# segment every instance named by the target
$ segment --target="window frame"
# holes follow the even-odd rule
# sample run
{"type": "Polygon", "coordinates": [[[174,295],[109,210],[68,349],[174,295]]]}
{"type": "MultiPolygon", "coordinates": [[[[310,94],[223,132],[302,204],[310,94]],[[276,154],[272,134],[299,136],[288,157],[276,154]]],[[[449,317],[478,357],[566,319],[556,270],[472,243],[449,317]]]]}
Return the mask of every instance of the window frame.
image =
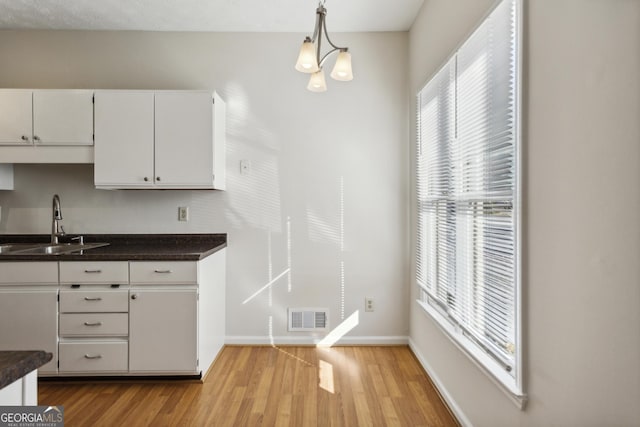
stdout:
{"type": "MultiPolygon", "coordinates": [[[[527,397],[524,392],[523,357],[523,321],[521,260],[522,256],[522,180],[523,172],[521,159],[522,145],[522,59],[523,13],[522,0],[501,0],[495,4],[481,21],[454,51],[444,64],[418,91],[416,95],[417,104],[416,117],[417,122],[416,147],[416,166],[414,175],[416,204],[418,217],[417,221],[421,221],[422,202],[419,198],[420,163],[422,146],[421,137],[421,95],[430,83],[439,76],[442,70],[450,67],[451,60],[455,63],[459,50],[476,31],[480,28],[499,5],[506,1],[513,4],[515,16],[515,84],[513,89],[514,103],[514,161],[513,228],[513,242],[515,250],[514,265],[514,303],[515,315],[514,319],[515,337],[515,371],[513,376],[505,371],[504,365],[488,354],[474,338],[469,338],[462,327],[455,322],[447,313],[441,302],[429,295],[420,282],[418,269],[421,253],[428,249],[427,244],[420,248],[421,238],[418,234],[420,229],[417,222],[414,226],[417,246],[414,259],[416,263],[415,282],[418,292],[417,304],[431,317],[450,340],[460,349],[521,409],[525,406],[527,397]]],[[[458,126],[457,113],[457,105],[455,105],[454,126],[458,126]]],[[[454,82],[457,91],[457,72],[454,82]]],[[[421,269],[427,270],[427,266],[422,264],[421,269]]]]}

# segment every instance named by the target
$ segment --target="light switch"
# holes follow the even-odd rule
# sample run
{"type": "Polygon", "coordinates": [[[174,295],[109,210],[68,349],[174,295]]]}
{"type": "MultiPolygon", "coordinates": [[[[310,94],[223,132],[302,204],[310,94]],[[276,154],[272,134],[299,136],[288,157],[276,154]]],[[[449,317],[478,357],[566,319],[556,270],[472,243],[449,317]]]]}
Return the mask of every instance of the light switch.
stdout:
{"type": "Polygon", "coordinates": [[[246,159],[240,161],[240,171],[241,175],[249,175],[251,172],[251,161],[246,159]]]}

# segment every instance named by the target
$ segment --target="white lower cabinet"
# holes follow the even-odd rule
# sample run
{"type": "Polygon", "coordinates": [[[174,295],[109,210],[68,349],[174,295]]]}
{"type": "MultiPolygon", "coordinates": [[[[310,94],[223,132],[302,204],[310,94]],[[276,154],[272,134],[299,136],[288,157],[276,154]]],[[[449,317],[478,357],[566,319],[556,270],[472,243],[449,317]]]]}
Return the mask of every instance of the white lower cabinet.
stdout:
{"type": "Polygon", "coordinates": [[[72,337],[90,337],[113,336],[128,336],[129,320],[127,313],[66,313],[60,315],[60,323],[59,328],[61,336],[72,337]]]}
{"type": "Polygon", "coordinates": [[[98,312],[102,313],[119,312],[126,313],[128,310],[128,290],[124,289],[111,289],[107,286],[101,286],[82,285],[78,288],[64,287],[60,290],[60,313],[87,313],[98,312]]]}
{"type": "Polygon", "coordinates": [[[226,248],[198,261],[130,261],[129,340],[129,368],[132,375],[197,375],[206,373],[224,344],[225,324],[225,278],[226,248]]]}
{"type": "Polygon", "coordinates": [[[169,372],[177,374],[198,374],[197,354],[197,289],[162,288],[147,289],[131,288],[129,317],[130,325],[129,343],[130,342],[129,368],[132,373],[156,373],[169,372]]]}
{"type": "Polygon", "coordinates": [[[58,262],[6,262],[0,264],[0,350],[42,350],[52,353],[53,357],[51,361],[39,368],[38,372],[42,375],[48,375],[57,373],[58,347],[58,283],[58,262]]]}
{"type": "Polygon", "coordinates": [[[53,353],[53,357],[51,361],[39,368],[39,374],[57,373],[56,365],[58,344],[57,317],[57,298],[58,290],[56,286],[50,289],[40,289],[0,290],[0,350],[42,350],[53,353]]]}
{"type": "Polygon", "coordinates": [[[59,374],[64,375],[87,374],[91,375],[108,374],[128,374],[128,261],[116,262],[60,262],[59,334],[59,374]]]}
{"type": "Polygon", "coordinates": [[[37,374],[47,376],[127,376],[196,375],[205,374],[224,344],[225,324],[225,248],[199,261],[131,261],[95,262],[72,261],[50,262],[0,262],[0,350],[42,350],[53,353],[52,361],[40,368],[37,374]]]}
{"type": "Polygon", "coordinates": [[[60,365],[59,369],[61,374],[78,372],[87,374],[112,373],[118,373],[125,374],[128,370],[128,346],[126,341],[103,341],[81,340],[82,341],[60,342],[59,354],[60,358],[60,365]]]}

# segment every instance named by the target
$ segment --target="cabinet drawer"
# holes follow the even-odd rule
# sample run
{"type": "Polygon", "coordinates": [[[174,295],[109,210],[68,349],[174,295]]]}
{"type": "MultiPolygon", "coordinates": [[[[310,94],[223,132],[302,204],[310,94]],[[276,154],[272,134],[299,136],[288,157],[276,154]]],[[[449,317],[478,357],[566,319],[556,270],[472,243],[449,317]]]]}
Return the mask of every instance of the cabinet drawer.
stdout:
{"type": "Polygon", "coordinates": [[[128,312],[128,290],[102,290],[80,289],[60,289],[60,303],[59,307],[61,313],[71,313],[120,312],[124,313],[128,312]]]}
{"type": "Polygon", "coordinates": [[[68,313],[66,314],[60,314],[60,335],[70,337],[78,336],[79,337],[102,336],[124,336],[128,335],[128,313],[68,313]]]}
{"type": "Polygon", "coordinates": [[[0,262],[0,284],[57,284],[58,270],[58,262],[0,262]]]}
{"type": "Polygon", "coordinates": [[[118,262],[82,262],[60,262],[60,284],[127,284],[129,277],[128,264],[126,261],[118,262]]]}
{"type": "Polygon", "coordinates": [[[150,261],[142,262],[130,262],[130,272],[131,284],[197,284],[198,274],[198,269],[197,262],[187,261],[178,261],[174,262],[160,261],[156,262],[150,261]]]}
{"type": "Polygon", "coordinates": [[[59,345],[59,372],[92,372],[121,371],[126,372],[128,369],[128,346],[126,342],[61,342],[59,345]]]}

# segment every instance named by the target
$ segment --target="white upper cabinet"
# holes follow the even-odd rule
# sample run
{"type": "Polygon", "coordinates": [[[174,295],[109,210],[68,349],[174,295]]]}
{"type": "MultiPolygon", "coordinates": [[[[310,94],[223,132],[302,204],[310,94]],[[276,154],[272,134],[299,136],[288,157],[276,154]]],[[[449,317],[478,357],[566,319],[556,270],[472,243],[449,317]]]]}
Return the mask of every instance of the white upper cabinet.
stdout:
{"type": "Polygon", "coordinates": [[[0,144],[7,145],[61,145],[93,145],[93,90],[42,90],[20,89],[1,89],[0,94],[0,144]]]}
{"type": "Polygon", "coordinates": [[[2,89],[0,92],[0,144],[19,145],[32,143],[32,90],[22,90],[2,89]]]}
{"type": "Polygon", "coordinates": [[[110,91],[95,91],[95,130],[96,136],[94,178],[96,186],[105,186],[111,188],[141,187],[153,187],[154,171],[154,93],[147,91],[110,91]]]}
{"type": "Polygon", "coordinates": [[[96,91],[95,104],[95,184],[97,188],[201,189],[224,189],[225,180],[224,165],[224,102],[215,94],[205,91],[110,91],[96,91]]]}
{"type": "Polygon", "coordinates": [[[212,184],[213,164],[213,130],[212,121],[213,107],[211,94],[204,92],[160,92],[155,94],[155,179],[157,184],[184,186],[193,186],[212,184]]]}
{"type": "Polygon", "coordinates": [[[35,90],[33,94],[33,139],[35,144],[50,145],[93,145],[93,90],[35,90]]]}

